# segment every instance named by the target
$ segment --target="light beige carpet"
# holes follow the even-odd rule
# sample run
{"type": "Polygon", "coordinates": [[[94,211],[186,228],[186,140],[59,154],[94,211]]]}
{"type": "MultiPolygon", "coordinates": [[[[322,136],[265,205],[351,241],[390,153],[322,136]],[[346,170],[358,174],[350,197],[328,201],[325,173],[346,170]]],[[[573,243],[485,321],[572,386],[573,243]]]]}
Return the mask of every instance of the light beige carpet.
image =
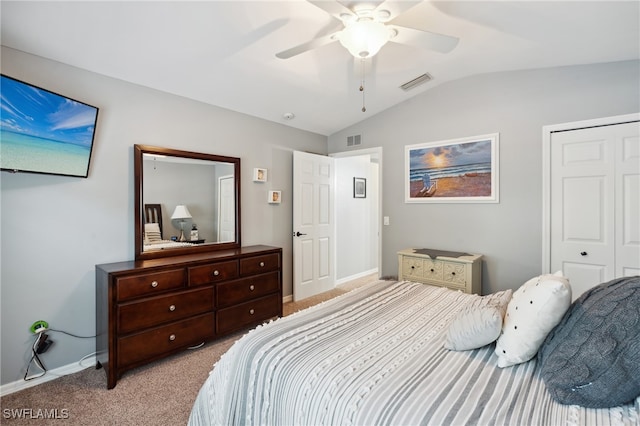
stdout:
{"type": "MultiPolygon", "coordinates": [[[[0,398],[1,415],[0,424],[17,425],[159,425],[185,425],[197,394],[216,361],[238,339],[245,334],[246,330],[209,344],[199,349],[184,352],[126,373],[112,390],[107,390],[105,372],[92,367],[76,373],[27,389],[0,398]]],[[[285,303],[284,316],[348,292],[352,289],[376,280],[376,276],[369,276],[345,284],[330,291],[298,302],[285,303]]]]}

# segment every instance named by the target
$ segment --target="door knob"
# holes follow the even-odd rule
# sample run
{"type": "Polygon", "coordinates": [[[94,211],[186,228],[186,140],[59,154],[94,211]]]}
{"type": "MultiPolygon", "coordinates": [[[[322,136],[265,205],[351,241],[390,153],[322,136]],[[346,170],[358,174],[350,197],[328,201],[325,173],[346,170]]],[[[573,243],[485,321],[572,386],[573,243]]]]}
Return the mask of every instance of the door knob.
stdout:
{"type": "Polygon", "coordinates": [[[306,235],[308,234],[297,232],[293,234],[295,235],[293,236],[297,236],[297,237],[306,235]]]}

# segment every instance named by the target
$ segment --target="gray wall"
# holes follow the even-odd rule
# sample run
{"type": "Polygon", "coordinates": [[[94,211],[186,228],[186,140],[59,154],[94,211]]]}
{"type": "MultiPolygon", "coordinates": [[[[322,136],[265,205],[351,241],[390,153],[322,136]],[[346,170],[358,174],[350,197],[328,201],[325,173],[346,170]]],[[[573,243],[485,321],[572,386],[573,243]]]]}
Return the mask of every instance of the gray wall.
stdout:
{"type": "Polygon", "coordinates": [[[378,255],[378,209],[377,164],[371,162],[371,155],[361,155],[335,159],[336,184],[335,188],[336,230],[336,283],[342,283],[363,274],[377,269],[378,255]],[[353,191],[353,177],[366,178],[366,198],[354,198],[353,191]]]}
{"type": "Polygon", "coordinates": [[[638,61],[481,75],[443,84],[329,137],[329,153],[346,151],[346,139],[348,135],[362,134],[363,145],[357,148],[383,147],[382,191],[383,203],[381,216],[390,216],[390,226],[383,226],[382,276],[397,275],[397,250],[411,247],[424,247],[464,251],[484,254],[483,293],[517,287],[529,278],[540,273],[542,266],[542,182],[542,126],[547,125],[631,113],[640,111],[640,69],[638,61]],[[499,204],[404,204],[404,146],[414,144],[487,134],[500,132],[499,204]]]}
{"type": "MultiPolygon", "coordinates": [[[[243,245],[264,244],[284,247],[284,294],[291,294],[291,239],[292,149],[326,154],[326,137],[288,127],[124,82],[2,47],[2,73],[85,102],[100,108],[95,146],[88,179],[1,172],[1,354],[1,384],[22,380],[29,357],[33,338],[28,329],[35,320],[47,320],[53,328],[91,337],[95,332],[95,264],[132,259],[134,255],[133,190],[133,145],[137,143],[240,157],[242,170],[242,241],[243,245]],[[256,167],[268,168],[268,183],[252,183],[252,170],[256,167]],[[276,205],[267,204],[268,189],[282,189],[283,203],[276,205]]],[[[49,369],[71,364],[95,350],[95,339],[77,339],[58,333],[51,333],[55,344],[41,359],[49,369]]]]}

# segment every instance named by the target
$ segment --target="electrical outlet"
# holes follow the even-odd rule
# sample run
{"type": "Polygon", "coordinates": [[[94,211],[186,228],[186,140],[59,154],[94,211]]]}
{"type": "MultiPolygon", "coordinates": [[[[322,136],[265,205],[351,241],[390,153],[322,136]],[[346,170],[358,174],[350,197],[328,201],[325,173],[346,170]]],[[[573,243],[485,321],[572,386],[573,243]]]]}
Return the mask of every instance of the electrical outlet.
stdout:
{"type": "Polygon", "coordinates": [[[30,331],[35,334],[43,332],[47,330],[49,326],[49,325],[46,321],[42,320],[37,320],[39,321],[34,322],[30,328],[30,331]]]}
{"type": "Polygon", "coordinates": [[[53,343],[53,341],[49,340],[49,338],[48,334],[44,333],[43,333],[40,338],[37,345],[36,349],[36,353],[39,354],[45,353],[53,343]]]}

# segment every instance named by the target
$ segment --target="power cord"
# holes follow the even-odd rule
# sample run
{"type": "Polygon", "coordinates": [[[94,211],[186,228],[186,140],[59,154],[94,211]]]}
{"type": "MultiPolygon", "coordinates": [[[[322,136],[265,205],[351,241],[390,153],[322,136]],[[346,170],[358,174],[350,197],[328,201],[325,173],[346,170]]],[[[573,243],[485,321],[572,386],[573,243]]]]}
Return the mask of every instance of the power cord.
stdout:
{"type": "MultiPolygon", "coordinates": [[[[37,321],[31,328],[32,332],[36,333],[36,337],[32,346],[32,355],[25,372],[24,379],[26,381],[32,380],[44,376],[48,371],[44,364],[38,355],[45,352],[53,341],[48,340],[48,335],[44,332],[46,331],[62,333],[72,337],[85,339],[88,338],[94,338],[97,336],[82,336],[67,332],[67,331],[50,328],[47,328],[49,324],[44,321],[37,321]],[[42,371],[40,374],[29,376],[29,371],[33,363],[42,371]]],[[[82,361],[95,353],[95,352],[82,358],[79,362],[81,366],[82,361]]]]}
{"type": "Polygon", "coordinates": [[[43,363],[38,356],[37,349],[41,343],[47,340],[45,336],[43,341],[43,336],[47,335],[43,332],[37,333],[37,335],[32,346],[32,356],[29,362],[24,376],[24,380],[27,381],[38,378],[44,376],[47,372],[47,370],[43,363]],[[42,370],[40,374],[28,377],[29,371],[31,364],[35,362],[36,366],[42,370]]]}
{"type": "Polygon", "coordinates": [[[77,335],[61,330],[51,328],[47,329],[50,331],[62,333],[68,335],[72,337],[79,338],[84,338],[82,339],[90,338],[94,338],[98,335],[88,336],[81,336],[77,335]]]}

